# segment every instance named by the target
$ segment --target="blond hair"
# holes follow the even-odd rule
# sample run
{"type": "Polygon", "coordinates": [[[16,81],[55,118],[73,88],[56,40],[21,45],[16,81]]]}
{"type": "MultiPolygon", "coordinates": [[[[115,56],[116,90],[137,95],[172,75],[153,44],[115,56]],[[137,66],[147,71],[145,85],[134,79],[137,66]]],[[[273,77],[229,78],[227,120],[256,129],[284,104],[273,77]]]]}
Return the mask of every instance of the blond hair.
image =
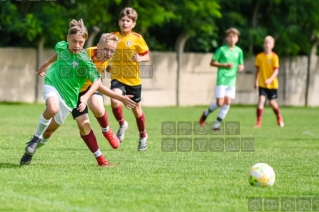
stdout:
{"type": "Polygon", "coordinates": [[[103,33],[100,38],[99,43],[102,44],[107,42],[108,41],[113,41],[117,43],[119,42],[119,38],[114,34],[110,33],[103,33]]]}
{"type": "Polygon", "coordinates": [[[236,34],[238,37],[240,34],[240,32],[235,28],[230,28],[226,30],[226,36],[228,36],[230,34],[236,34]]]}
{"type": "Polygon", "coordinates": [[[138,14],[137,13],[134,9],[129,7],[124,7],[126,8],[122,9],[119,15],[119,19],[120,19],[125,16],[128,16],[133,22],[137,22],[136,21],[138,17],[138,14]]]}
{"type": "Polygon", "coordinates": [[[271,36],[269,35],[265,37],[264,41],[269,41],[273,43],[274,45],[275,41],[275,39],[271,36]]]}
{"type": "Polygon", "coordinates": [[[83,20],[81,19],[78,21],[77,21],[73,19],[69,24],[68,36],[69,35],[78,34],[82,35],[84,39],[87,39],[88,38],[88,34],[87,29],[84,24],[83,20]]]}

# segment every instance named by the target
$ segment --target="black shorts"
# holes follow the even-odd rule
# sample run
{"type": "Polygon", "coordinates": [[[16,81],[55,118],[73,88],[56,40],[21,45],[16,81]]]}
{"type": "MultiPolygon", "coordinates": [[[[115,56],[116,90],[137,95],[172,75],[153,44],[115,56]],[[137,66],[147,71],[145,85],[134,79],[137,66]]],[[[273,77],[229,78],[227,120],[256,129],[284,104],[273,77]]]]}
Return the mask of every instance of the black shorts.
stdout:
{"type": "MultiPolygon", "coordinates": [[[[80,92],[78,96],[78,100],[77,107],[72,110],[72,114],[73,118],[74,119],[84,114],[88,114],[88,106],[86,106],[84,110],[81,112],[76,108],[78,108],[80,103],[81,103],[80,101],[80,97],[84,95],[84,94],[89,90],[90,86],[86,91],[80,92]]],[[[100,95],[103,97],[101,98],[105,98],[103,96],[103,94],[99,93],[101,92],[95,91],[93,95],[100,95]]]]}
{"type": "Polygon", "coordinates": [[[277,93],[277,89],[269,89],[261,87],[259,87],[259,96],[264,96],[268,98],[268,100],[276,99],[278,97],[277,93]]]}
{"type": "Polygon", "coordinates": [[[117,88],[121,90],[124,96],[125,95],[133,95],[134,97],[130,99],[137,103],[141,101],[141,93],[142,87],[141,85],[135,86],[130,86],[122,83],[117,80],[112,80],[110,89],[114,89],[117,88]]]}

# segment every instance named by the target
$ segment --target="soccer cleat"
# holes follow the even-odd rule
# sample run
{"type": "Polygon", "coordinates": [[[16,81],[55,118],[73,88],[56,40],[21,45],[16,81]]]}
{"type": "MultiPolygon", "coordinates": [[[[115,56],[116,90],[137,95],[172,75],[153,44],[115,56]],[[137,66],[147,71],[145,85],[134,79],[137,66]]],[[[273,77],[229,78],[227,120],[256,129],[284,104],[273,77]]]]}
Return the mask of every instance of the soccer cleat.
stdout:
{"type": "Polygon", "coordinates": [[[201,126],[204,126],[205,125],[205,121],[207,117],[206,115],[205,117],[205,112],[206,112],[205,110],[200,118],[199,122],[201,126]]]}
{"type": "Polygon", "coordinates": [[[104,136],[108,141],[110,145],[111,145],[113,149],[117,149],[120,145],[120,142],[118,137],[113,133],[111,129],[110,129],[106,132],[102,132],[104,136]]]}
{"type": "Polygon", "coordinates": [[[33,155],[36,151],[38,143],[42,140],[41,139],[35,136],[33,136],[33,137],[30,141],[26,143],[27,145],[25,149],[26,153],[30,155],[33,155]]]}
{"type": "Polygon", "coordinates": [[[32,159],[33,155],[30,155],[26,153],[23,153],[25,154],[21,157],[20,164],[21,165],[29,165],[32,159]]]}
{"type": "Polygon", "coordinates": [[[277,120],[278,126],[283,127],[284,127],[284,124],[283,119],[281,115],[278,115],[277,120]]]}
{"type": "Polygon", "coordinates": [[[112,166],[116,166],[119,164],[114,164],[107,161],[103,154],[101,156],[97,157],[96,156],[97,163],[98,161],[98,166],[108,167],[112,166]]]}
{"type": "Polygon", "coordinates": [[[148,136],[146,133],[146,137],[142,138],[139,139],[139,144],[138,149],[139,151],[143,151],[147,150],[147,142],[148,136]]]}
{"type": "Polygon", "coordinates": [[[117,136],[120,142],[122,142],[124,140],[125,134],[126,129],[127,131],[128,125],[127,121],[124,121],[124,124],[120,126],[120,127],[117,133],[117,136]]]}

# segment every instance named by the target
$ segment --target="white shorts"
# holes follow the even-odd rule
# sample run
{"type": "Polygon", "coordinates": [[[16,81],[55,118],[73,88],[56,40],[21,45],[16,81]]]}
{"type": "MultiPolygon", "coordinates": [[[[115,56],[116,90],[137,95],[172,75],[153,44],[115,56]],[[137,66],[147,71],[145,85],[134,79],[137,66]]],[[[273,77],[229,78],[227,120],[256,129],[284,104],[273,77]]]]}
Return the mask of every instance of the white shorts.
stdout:
{"type": "Polygon", "coordinates": [[[53,87],[49,85],[44,85],[43,90],[43,97],[45,101],[46,102],[48,98],[52,96],[56,96],[58,98],[59,102],[59,109],[58,113],[54,116],[54,119],[57,124],[62,125],[69,114],[72,110],[72,108],[68,107],[65,102],[62,98],[57,90],[53,87]]]}
{"type": "Polygon", "coordinates": [[[218,85],[220,86],[216,86],[215,94],[215,98],[221,98],[228,97],[232,99],[235,99],[236,89],[235,87],[226,86],[222,85],[218,85]]]}

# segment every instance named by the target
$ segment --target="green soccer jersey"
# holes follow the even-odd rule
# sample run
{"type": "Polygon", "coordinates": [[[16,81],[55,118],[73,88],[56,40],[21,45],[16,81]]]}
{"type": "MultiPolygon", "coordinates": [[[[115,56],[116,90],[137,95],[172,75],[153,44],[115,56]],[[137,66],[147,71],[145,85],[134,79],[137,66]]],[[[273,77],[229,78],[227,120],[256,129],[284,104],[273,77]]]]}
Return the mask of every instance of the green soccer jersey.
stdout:
{"type": "Polygon", "coordinates": [[[218,68],[217,77],[217,81],[216,85],[222,85],[226,86],[235,87],[236,85],[236,78],[238,69],[238,65],[242,65],[243,63],[243,54],[242,49],[236,46],[232,49],[230,49],[228,45],[223,45],[225,46],[220,47],[215,53],[212,59],[220,63],[232,63],[234,67],[230,68],[224,68],[220,67],[218,68]]]}
{"type": "Polygon", "coordinates": [[[83,86],[87,79],[89,79],[93,82],[99,79],[100,75],[97,70],[94,64],[91,60],[84,49],[80,53],[76,54],[71,53],[68,49],[68,42],[62,41],[56,44],[55,49],[57,53],[57,62],[53,63],[47,72],[44,81],[45,85],[49,85],[55,88],[59,93],[66,104],[68,106],[71,108],[75,108],[77,106],[78,96],[81,87],[83,86]]]}

